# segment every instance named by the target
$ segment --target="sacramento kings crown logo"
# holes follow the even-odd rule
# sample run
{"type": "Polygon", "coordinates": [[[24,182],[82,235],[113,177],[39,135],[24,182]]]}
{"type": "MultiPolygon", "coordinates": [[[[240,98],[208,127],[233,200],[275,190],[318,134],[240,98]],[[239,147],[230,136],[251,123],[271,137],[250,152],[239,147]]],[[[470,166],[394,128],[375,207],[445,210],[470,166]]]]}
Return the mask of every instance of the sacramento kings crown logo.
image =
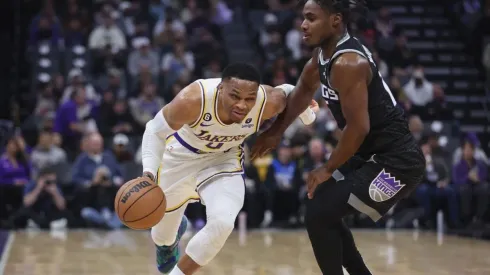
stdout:
{"type": "Polygon", "coordinates": [[[369,187],[369,194],[372,200],[378,202],[382,202],[390,199],[396,195],[405,185],[401,184],[399,180],[397,180],[388,173],[383,169],[371,183],[369,187]]]}

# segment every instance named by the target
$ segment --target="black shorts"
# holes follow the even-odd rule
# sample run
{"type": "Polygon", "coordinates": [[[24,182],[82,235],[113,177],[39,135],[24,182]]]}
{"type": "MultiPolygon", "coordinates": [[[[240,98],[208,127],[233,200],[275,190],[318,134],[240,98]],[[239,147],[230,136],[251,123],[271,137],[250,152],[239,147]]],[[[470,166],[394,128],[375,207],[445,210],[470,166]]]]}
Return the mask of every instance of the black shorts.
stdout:
{"type": "MultiPolygon", "coordinates": [[[[418,164],[409,165],[409,169],[402,167],[399,169],[394,168],[390,165],[384,165],[377,162],[376,157],[369,160],[363,160],[354,158],[336,171],[328,184],[343,185],[341,189],[346,198],[348,204],[358,211],[367,215],[375,222],[385,215],[395,203],[404,198],[408,197],[422,180],[425,167],[425,160],[417,160],[418,164]],[[332,182],[334,179],[336,183],[332,182]]],[[[415,157],[410,160],[418,159],[415,157]]]]}

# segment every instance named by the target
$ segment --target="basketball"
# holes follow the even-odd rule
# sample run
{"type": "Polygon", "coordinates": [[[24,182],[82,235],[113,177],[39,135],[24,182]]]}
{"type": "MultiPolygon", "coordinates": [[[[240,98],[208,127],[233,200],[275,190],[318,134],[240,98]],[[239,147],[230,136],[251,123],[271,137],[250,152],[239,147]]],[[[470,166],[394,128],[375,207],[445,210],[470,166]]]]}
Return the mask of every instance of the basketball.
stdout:
{"type": "Polygon", "coordinates": [[[166,208],[166,199],[163,191],[157,184],[148,178],[139,177],[127,182],[119,188],[115,198],[115,210],[120,220],[127,226],[132,229],[141,230],[148,229],[157,224],[164,216],[166,208]]]}

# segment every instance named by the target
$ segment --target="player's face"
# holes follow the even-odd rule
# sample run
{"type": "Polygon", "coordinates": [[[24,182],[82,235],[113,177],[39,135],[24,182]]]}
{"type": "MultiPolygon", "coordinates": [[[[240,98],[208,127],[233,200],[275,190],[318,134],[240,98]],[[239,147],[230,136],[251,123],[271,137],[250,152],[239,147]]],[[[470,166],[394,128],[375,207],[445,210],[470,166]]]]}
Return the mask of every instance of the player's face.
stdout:
{"type": "Polygon", "coordinates": [[[334,26],[333,28],[335,14],[330,14],[314,1],[312,0],[308,0],[304,6],[303,11],[304,20],[301,26],[303,33],[303,40],[305,44],[311,47],[317,47],[321,46],[324,42],[334,35],[334,26]]]}
{"type": "Polygon", "coordinates": [[[228,114],[229,119],[234,123],[240,123],[248,114],[255,104],[257,95],[257,90],[259,89],[259,85],[257,83],[250,81],[233,78],[223,81],[220,85],[222,95],[222,106],[228,114]]]}

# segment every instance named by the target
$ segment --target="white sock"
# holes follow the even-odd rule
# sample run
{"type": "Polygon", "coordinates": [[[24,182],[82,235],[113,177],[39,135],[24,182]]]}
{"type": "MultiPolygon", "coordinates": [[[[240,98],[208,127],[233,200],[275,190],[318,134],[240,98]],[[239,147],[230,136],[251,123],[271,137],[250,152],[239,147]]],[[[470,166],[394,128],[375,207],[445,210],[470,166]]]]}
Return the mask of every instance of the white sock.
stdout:
{"type": "Polygon", "coordinates": [[[178,266],[173,267],[175,268],[167,275],[185,275],[179,268],[178,266]]]}

